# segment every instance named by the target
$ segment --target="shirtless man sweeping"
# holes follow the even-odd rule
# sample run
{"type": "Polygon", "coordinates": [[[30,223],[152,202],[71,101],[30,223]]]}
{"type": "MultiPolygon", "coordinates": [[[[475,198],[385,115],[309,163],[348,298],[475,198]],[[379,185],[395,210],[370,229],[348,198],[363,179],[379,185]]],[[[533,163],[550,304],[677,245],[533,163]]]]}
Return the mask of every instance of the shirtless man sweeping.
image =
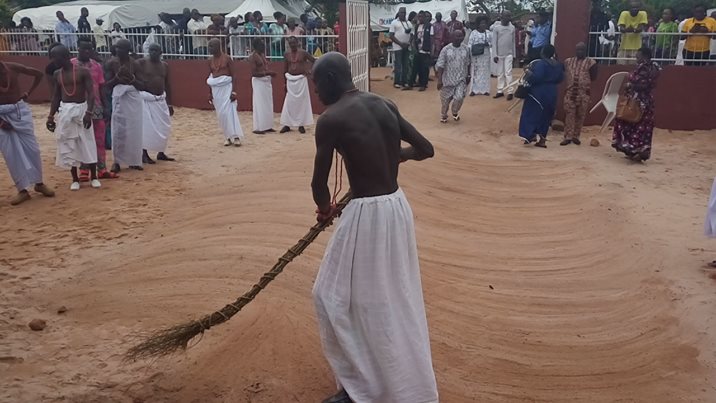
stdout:
{"type": "Polygon", "coordinates": [[[112,112],[111,117],[112,147],[114,161],[112,172],[119,173],[121,165],[128,165],[130,169],[142,170],[143,140],[142,134],[143,124],[142,116],[144,103],[138,90],[144,87],[143,83],[137,78],[137,73],[140,68],[137,62],[130,57],[131,45],[128,40],[121,39],[115,44],[117,56],[113,58],[107,63],[106,68],[111,78],[104,84],[108,91],[112,91],[112,112]]]}
{"type": "Polygon", "coordinates": [[[41,83],[43,76],[41,71],[18,64],[7,62],[0,62],[0,150],[5,160],[8,169],[18,191],[18,195],[11,200],[11,205],[18,205],[32,198],[27,190],[33,184],[35,190],[47,197],[53,197],[56,193],[43,183],[40,149],[35,136],[32,113],[25,101],[28,97],[41,83]],[[18,78],[21,74],[33,77],[34,81],[29,91],[25,92],[21,89],[18,78]]]}
{"type": "Polygon", "coordinates": [[[208,49],[212,56],[209,60],[209,64],[210,74],[207,80],[207,84],[210,88],[209,101],[214,107],[220,126],[223,131],[225,139],[224,146],[229,146],[233,145],[237,147],[241,146],[241,140],[244,136],[240,123],[237,111],[238,107],[237,98],[237,94],[234,90],[232,62],[231,58],[222,51],[221,41],[216,38],[209,40],[208,49]]]}
{"type": "Polygon", "coordinates": [[[340,392],[323,403],[378,402],[407,402],[438,403],[438,395],[432,363],[411,208],[397,181],[399,162],[409,160],[423,160],[434,155],[432,144],[403,118],[394,103],[373,94],[360,92],[354,87],[349,62],[342,54],[331,52],[318,59],[313,70],[313,76],[320,99],[329,108],[320,116],[316,129],[316,154],[312,186],[314,199],[318,207],[318,221],[326,220],[335,215],[327,183],[335,150],[344,157],[353,198],[345,208],[326,251],[313,291],[323,350],[340,386],[340,392]],[[408,143],[409,147],[401,147],[401,141],[408,143]]]}
{"type": "Polygon", "coordinates": [[[171,117],[175,113],[171,103],[171,93],[169,83],[169,65],[161,60],[162,50],[158,44],[150,44],[149,49],[149,58],[140,59],[138,62],[139,68],[136,74],[145,85],[145,91],[140,92],[144,103],[143,122],[143,163],[156,164],[150,157],[147,150],[157,151],[157,160],[164,161],[172,161],[176,159],[168,157],[165,153],[171,130],[171,117]]]}
{"type": "Polygon", "coordinates": [[[253,132],[256,134],[264,134],[268,132],[276,132],[273,128],[273,102],[272,79],[276,74],[276,72],[270,71],[265,52],[265,45],[264,38],[256,38],[253,42],[253,52],[247,60],[251,67],[253,96],[252,95],[253,107],[253,132]]]}
{"type": "Polygon", "coordinates": [[[51,53],[53,61],[62,68],[55,72],[55,80],[56,84],[49,114],[46,125],[49,131],[56,133],[57,147],[56,165],[62,168],[70,168],[72,179],[70,190],[75,191],[80,190],[80,180],[78,174],[78,166],[85,165],[89,168],[91,177],[91,187],[100,189],[101,185],[97,177],[97,149],[92,124],[93,111],[96,102],[91,74],[88,70],[71,62],[69,50],[63,45],[54,47],[51,53]],[[55,116],[59,109],[59,115],[56,123],[55,116]]]}
{"type": "Polygon", "coordinates": [[[304,50],[299,48],[299,44],[296,37],[289,37],[289,46],[290,50],[284,54],[286,70],[286,94],[281,115],[280,122],[283,127],[279,133],[285,133],[290,131],[290,127],[298,126],[299,133],[305,133],[305,126],[313,124],[313,115],[311,105],[310,92],[307,78],[310,74],[311,65],[315,62],[315,58],[310,54],[304,50]]]}

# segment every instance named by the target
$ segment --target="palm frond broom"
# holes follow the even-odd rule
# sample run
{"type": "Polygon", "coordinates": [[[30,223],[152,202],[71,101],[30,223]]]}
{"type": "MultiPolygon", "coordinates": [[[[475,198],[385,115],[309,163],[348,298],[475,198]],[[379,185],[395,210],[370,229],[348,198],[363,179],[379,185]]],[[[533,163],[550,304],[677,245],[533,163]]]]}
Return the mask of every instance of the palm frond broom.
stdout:
{"type": "Polygon", "coordinates": [[[322,232],[332,224],[335,217],[339,215],[351,199],[351,193],[349,192],[336,203],[335,215],[329,220],[315,224],[304,237],[279,258],[277,262],[268,272],[264,273],[258,282],[247,292],[219,310],[205,316],[198,320],[194,320],[155,332],[144,341],[128,350],[125,356],[125,360],[150,359],[169,355],[180,349],[186,349],[190,341],[197,336],[201,335],[206,331],[229,320],[248,304],[279,275],[290,262],[304,251],[318,236],[322,232]]]}

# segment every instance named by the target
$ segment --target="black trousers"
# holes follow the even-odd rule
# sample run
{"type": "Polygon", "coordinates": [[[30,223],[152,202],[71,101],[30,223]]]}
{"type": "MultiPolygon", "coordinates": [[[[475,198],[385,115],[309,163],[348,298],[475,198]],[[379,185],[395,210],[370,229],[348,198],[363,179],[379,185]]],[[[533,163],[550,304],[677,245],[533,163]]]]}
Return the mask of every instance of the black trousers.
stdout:
{"type": "Polygon", "coordinates": [[[426,88],[428,84],[429,73],[431,64],[431,57],[429,54],[419,53],[415,55],[414,64],[412,72],[412,76],[410,79],[410,84],[416,83],[416,77],[418,87],[426,88]]]}
{"type": "Polygon", "coordinates": [[[408,85],[411,78],[406,75],[409,70],[409,49],[402,49],[395,51],[394,66],[394,84],[402,87],[408,85]]]}
{"type": "Polygon", "coordinates": [[[684,60],[685,58],[684,64],[688,66],[704,66],[710,64],[710,51],[698,52],[689,51],[684,48],[683,54],[684,60]]]}

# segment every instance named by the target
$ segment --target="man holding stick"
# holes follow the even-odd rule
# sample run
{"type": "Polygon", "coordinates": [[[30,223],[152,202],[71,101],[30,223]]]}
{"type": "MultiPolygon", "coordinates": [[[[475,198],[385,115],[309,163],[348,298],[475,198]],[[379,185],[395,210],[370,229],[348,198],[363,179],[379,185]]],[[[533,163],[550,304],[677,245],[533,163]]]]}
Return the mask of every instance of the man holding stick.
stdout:
{"type": "Polygon", "coordinates": [[[397,183],[398,166],[401,161],[427,159],[434,155],[432,144],[401,116],[395,104],[374,94],[359,92],[353,85],[350,64],[342,54],[331,52],[318,59],[312,72],[320,99],[328,108],[319,119],[316,129],[316,154],[312,186],[319,221],[331,220],[335,213],[327,183],[335,151],[339,151],[345,161],[353,199],[343,210],[341,219],[327,248],[313,291],[323,349],[340,387],[339,393],[327,399],[323,403],[378,402],[439,402],[432,364],[428,331],[423,299],[412,212],[406,198],[397,183]],[[401,141],[408,143],[409,147],[401,147],[401,141]]]}

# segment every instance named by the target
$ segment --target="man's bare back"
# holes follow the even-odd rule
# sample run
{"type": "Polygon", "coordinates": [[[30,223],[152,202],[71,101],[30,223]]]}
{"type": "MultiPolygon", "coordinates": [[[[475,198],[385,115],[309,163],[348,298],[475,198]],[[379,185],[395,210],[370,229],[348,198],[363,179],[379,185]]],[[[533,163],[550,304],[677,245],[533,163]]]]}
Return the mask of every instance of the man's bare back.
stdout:
{"type": "Polygon", "coordinates": [[[18,78],[19,74],[26,74],[30,75],[38,71],[34,69],[29,69],[25,66],[14,63],[7,62],[3,62],[4,68],[2,73],[0,73],[0,104],[14,104],[27,97],[27,93],[22,91],[18,78]],[[31,73],[27,73],[26,71],[31,71],[31,73]]]}
{"type": "Polygon", "coordinates": [[[354,87],[349,61],[342,55],[331,51],[318,60],[314,67],[313,76],[320,99],[328,108],[319,118],[316,129],[316,154],[312,185],[314,200],[319,208],[318,220],[325,220],[331,218],[330,193],[327,183],[331,168],[334,150],[338,151],[344,158],[352,193],[354,198],[391,194],[398,190],[397,176],[399,162],[409,160],[423,160],[434,155],[432,144],[401,116],[397,108],[392,102],[373,94],[360,92],[354,87]],[[409,147],[401,147],[401,141],[408,143],[409,147]]]}
{"type": "Polygon", "coordinates": [[[334,147],[344,159],[352,191],[354,197],[367,197],[394,193],[398,188],[397,177],[401,143],[399,122],[394,106],[381,97],[369,93],[354,92],[345,95],[328,109],[318,120],[316,137],[330,131],[334,147]]]}
{"type": "Polygon", "coordinates": [[[232,76],[231,64],[231,60],[226,54],[222,53],[218,56],[212,56],[209,60],[209,65],[210,71],[213,77],[228,76],[232,76]]]}
{"type": "Polygon", "coordinates": [[[168,66],[166,62],[161,61],[157,62],[153,62],[148,59],[142,59],[138,61],[138,66],[137,75],[145,85],[144,90],[154,95],[160,96],[166,92],[166,84],[168,72],[168,66]]]}

